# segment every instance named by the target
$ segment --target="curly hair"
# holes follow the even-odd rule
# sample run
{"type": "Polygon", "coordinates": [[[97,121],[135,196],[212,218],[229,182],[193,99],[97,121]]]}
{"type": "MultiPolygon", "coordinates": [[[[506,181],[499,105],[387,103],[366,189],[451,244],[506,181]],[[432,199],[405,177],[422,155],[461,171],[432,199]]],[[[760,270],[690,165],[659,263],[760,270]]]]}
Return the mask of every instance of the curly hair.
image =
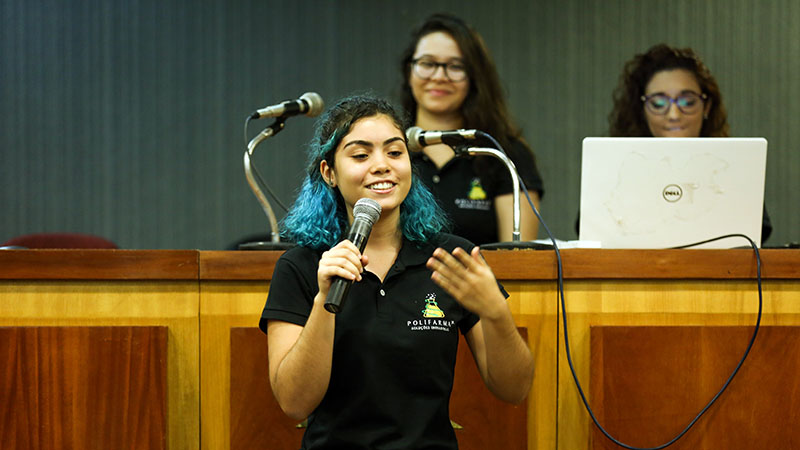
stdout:
{"type": "MultiPolygon", "coordinates": [[[[360,119],[380,115],[388,116],[401,131],[405,130],[407,122],[404,115],[385,100],[369,95],[355,95],[344,98],[325,112],[317,122],[314,137],[309,146],[306,174],[294,204],[282,222],[282,233],[283,237],[300,245],[320,250],[332,247],[342,239],[348,225],[348,218],[344,201],[338,189],[330,187],[323,179],[319,169],[321,161],[325,159],[330,167],[334,167],[335,152],[340,142],[350,131],[353,125],[360,119]]],[[[444,213],[432,195],[413,172],[412,181],[409,192],[401,205],[400,224],[404,237],[417,244],[425,242],[449,226],[444,213]]]]}
{"type": "MultiPolygon", "coordinates": [[[[469,83],[469,90],[460,110],[464,128],[475,129],[485,132],[497,139],[504,149],[510,152],[515,150],[509,145],[513,139],[522,143],[525,150],[533,153],[522,137],[522,131],[514,123],[508,110],[504,93],[496,67],[480,34],[459,18],[445,13],[437,13],[431,15],[412,31],[410,41],[401,56],[399,69],[401,74],[400,97],[401,105],[411,117],[411,123],[415,123],[418,105],[409,84],[411,75],[414,54],[420,40],[427,35],[436,32],[445,32],[454,39],[462,53],[469,83]]],[[[477,157],[475,167],[479,174],[491,180],[499,176],[505,176],[504,167],[495,160],[487,157],[477,157]]],[[[516,155],[510,154],[511,160],[517,160],[516,155]]]]}
{"type": "Polygon", "coordinates": [[[693,74],[701,88],[702,93],[706,94],[711,106],[701,128],[700,137],[729,137],[729,128],[726,111],[717,82],[699,56],[691,48],[676,48],[663,44],[658,44],[641,54],[637,54],[634,58],[626,63],[618,85],[613,94],[614,108],[609,115],[610,137],[650,137],[652,134],[647,124],[641,99],[647,85],[656,73],[667,70],[684,69],[693,74]]]}

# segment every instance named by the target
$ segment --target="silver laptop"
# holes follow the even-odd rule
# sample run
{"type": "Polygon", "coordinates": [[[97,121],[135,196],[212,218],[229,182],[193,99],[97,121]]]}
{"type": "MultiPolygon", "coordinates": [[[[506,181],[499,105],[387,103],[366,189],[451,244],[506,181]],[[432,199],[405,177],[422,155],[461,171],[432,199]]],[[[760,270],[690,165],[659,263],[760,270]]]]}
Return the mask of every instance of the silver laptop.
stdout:
{"type": "MultiPolygon", "coordinates": [[[[599,241],[602,248],[668,248],[686,245],[732,233],[748,235],[760,248],[766,163],[767,141],[763,138],[585,138],[583,142],[581,183],[579,240],[599,241]]],[[[692,248],[728,248],[748,246],[746,239],[737,237],[720,240],[692,248]]]]}

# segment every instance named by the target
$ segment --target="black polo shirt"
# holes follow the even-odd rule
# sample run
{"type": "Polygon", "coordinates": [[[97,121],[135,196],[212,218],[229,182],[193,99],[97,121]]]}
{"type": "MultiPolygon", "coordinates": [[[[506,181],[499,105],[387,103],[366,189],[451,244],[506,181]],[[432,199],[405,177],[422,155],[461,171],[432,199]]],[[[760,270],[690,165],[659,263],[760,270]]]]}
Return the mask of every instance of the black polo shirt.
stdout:
{"type": "MultiPolygon", "coordinates": [[[[366,269],[360,282],[354,283],[336,320],[331,377],[328,390],[321,403],[311,415],[303,439],[302,449],[457,449],[456,438],[449,420],[449,399],[452,388],[459,330],[464,334],[480,319],[460,305],[430,279],[431,272],[424,265],[437,246],[450,251],[458,246],[469,252],[474,245],[453,235],[442,234],[432,243],[419,248],[407,240],[383,283],[366,269]]],[[[283,254],[276,265],[259,327],[266,332],[267,320],[278,320],[304,325],[311,310],[317,290],[317,270],[321,252],[297,246],[283,254]]]]}
{"type": "MultiPolygon", "coordinates": [[[[510,175],[502,162],[491,157],[483,157],[484,163],[498,165],[496,180],[483,180],[475,169],[475,157],[466,155],[453,158],[440,169],[422,152],[412,152],[412,162],[417,172],[423,182],[435,196],[453,223],[452,233],[465,238],[479,245],[498,241],[498,228],[494,200],[498,196],[513,193],[513,185],[510,175]]],[[[529,191],[537,191],[541,199],[543,193],[543,183],[531,152],[518,141],[512,141],[513,148],[509,151],[518,173],[522,178],[529,191]]],[[[521,208],[528,208],[524,193],[520,192],[521,208]]],[[[481,146],[492,147],[489,143],[480,143],[481,146]]]]}

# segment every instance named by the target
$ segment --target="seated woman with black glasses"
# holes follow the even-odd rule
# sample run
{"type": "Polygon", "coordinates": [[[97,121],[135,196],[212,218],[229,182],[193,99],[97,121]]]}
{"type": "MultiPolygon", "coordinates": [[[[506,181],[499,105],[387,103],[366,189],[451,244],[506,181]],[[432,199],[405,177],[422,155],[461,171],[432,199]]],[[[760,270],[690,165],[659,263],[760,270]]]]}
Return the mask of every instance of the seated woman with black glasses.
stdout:
{"type": "MultiPolygon", "coordinates": [[[[476,129],[489,134],[499,142],[515,165],[537,207],[543,193],[543,184],[530,149],[521,137],[521,132],[511,121],[495,66],[480,36],[459,18],[445,14],[433,14],[413,31],[411,40],[401,59],[402,84],[400,89],[402,105],[410,115],[412,124],[426,130],[476,129]]],[[[484,156],[463,156],[456,158],[453,148],[440,144],[425,147],[423,152],[412,155],[413,162],[423,181],[436,197],[452,222],[452,232],[479,244],[511,241],[513,228],[513,187],[511,178],[504,164],[495,158],[484,156]]],[[[538,221],[522,196],[520,231],[522,241],[536,239],[538,221]]],[[[490,142],[478,141],[477,146],[493,147],[490,142]]]]}
{"type": "MultiPolygon", "coordinates": [[[[662,43],[650,48],[647,52],[637,55],[625,64],[618,86],[613,94],[614,108],[609,116],[610,136],[615,137],[726,137],[730,135],[726,112],[717,82],[708,69],[693,50],[688,48],[678,49],[662,43]]],[[[762,231],[762,244],[772,232],[771,223],[765,207],[763,214],[762,231]]]]}

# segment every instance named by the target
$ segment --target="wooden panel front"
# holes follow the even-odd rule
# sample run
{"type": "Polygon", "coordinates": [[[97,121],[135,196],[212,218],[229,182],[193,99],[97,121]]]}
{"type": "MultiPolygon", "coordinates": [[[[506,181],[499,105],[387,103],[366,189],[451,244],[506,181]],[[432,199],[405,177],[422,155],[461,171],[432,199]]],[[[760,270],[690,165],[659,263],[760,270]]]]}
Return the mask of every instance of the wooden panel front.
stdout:
{"type": "MultiPolygon", "coordinates": [[[[167,448],[227,450],[236,431],[231,430],[231,328],[256,328],[278,252],[124,251],[120,250],[72,251],[0,251],[0,326],[168,326],[167,359],[167,448]]],[[[595,326],[748,326],[754,324],[757,301],[754,259],[750,250],[628,250],[578,249],[563,251],[570,345],[578,376],[590,396],[590,327],[595,326]]],[[[554,254],[548,251],[484,252],[493,270],[511,295],[509,302],[517,326],[528,329],[528,342],[537,364],[528,405],[528,448],[587,448],[593,428],[578,396],[565,359],[561,311],[556,294],[554,254]]],[[[764,283],[764,326],[800,326],[800,250],[762,250],[764,283]]]]}
{"type": "Polygon", "coordinates": [[[260,449],[283,450],[299,450],[304,429],[298,427],[298,422],[285,415],[272,394],[268,374],[267,336],[257,328],[234,327],[230,331],[231,370],[230,381],[230,449],[235,450],[256,450],[260,449]]]}
{"type": "Polygon", "coordinates": [[[264,407],[261,402],[270,402],[272,395],[268,382],[266,351],[266,337],[256,328],[265,302],[269,285],[265,282],[206,282],[200,284],[200,320],[201,332],[200,375],[201,391],[200,414],[201,450],[228,450],[238,443],[251,443],[252,437],[250,425],[256,420],[265,433],[273,433],[272,424],[262,421],[259,408],[264,407]],[[235,393],[241,382],[248,383],[247,395],[254,395],[254,404],[245,407],[232,403],[243,400],[241,392],[235,393]],[[234,361],[245,364],[245,370],[230,370],[234,361]],[[231,331],[238,328],[245,328],[244,337],[231,331]],[[234,418],[232,414],[249,414],[252,410],[255,417],[238,416],[234,418]],[[242,339],[247,341],[246,348],[242,348],[242,339]],[[236,441],[231,442],[235,433],[236,441]]]}
{"type": "MultiPolygon", "coordinates": [[[[527,433],[527,404],[513,405],[497,399],[486,387],[475,364],[469,347],[464,337],[460,335],[453,390],[450,403],[450,416],[455,428],[460,450],[511,449],[527,449],[528,438],[527,433]]],[[[521,327],[520,333],[527,341],[527,330],[521,327]]]]}
{"type": "MultiPolygon", "coordinates": [[[[735,326],[727,327],[651,327],[647,326],[631,327],[597,326],[591,328],[591,404],[601,425],[615,438],[633,447],[654,447],[666,443],[683,430],[721,388],[739,362],[751,338],[754,327],[735,326]]],[[[796,448],[800,447],[800,377],[800,327],[770,327],[761,327],[747,359],[726,390],[693,427],[670,448],[677,449],[713,448],[717,449],[796,448]]],[[[619,448],[593,427],[591,448],[612,450],[619,448]]]]}
{"type": "MultiPolygon", "coordinates": [[[[231,349],[230,415],[231,426],[230,449],[235,450],[265,449],[280,450],[294,450],[300,447],[303,430],[283,413],[272,394],[267,375],[267,338],[258,328],[232,328],[230,337],[231,349]]],[[[460,336],[453,392],[450,403],[451,419],[455,424],[457,439],[462,450],[484,450],[489,448],[522,449],[527,447],[527,404],[511,405],[495,398],[484,385],[465,339],[460,336]]],[[[519,331],[527,340],[527,332],[524,328],[519,331]]]]}
{"type": "MultiPolygon", "coordinates": [[[[595,398],[590,373],[591,366],[590,330],[595,327],[741,327],[745,329],[755,324],[758,310],[758,295],[756,283],[752,281],[728,280],[603,280],[599,281],[574,281],[565,284],[569,346],[573,363],[585,394],[590,400],[595,398]]],[[[595,427],[579,396],[566,358],[563,323],[559,322],[558,403],[558,449],[588,448],[595,427]]],[[[800,284],[793,281],[770,280],[763,284],[763,326],[800,326],[800,284]]],[[[714,374],[733,369],[730,365],[721,368],[711,367],[723,361],[732,361],[745,350],[746,339],[737,338],[736,342],[726,342],[725,356],[718,360],[692,358],[689,348],[683,354],[675,353],[673,364],[696,368],[698,372],[712,370],[714,374]]],[[[768,367],[776,367],[786,363],[787,359],[760,346],[769,343],[766,339],[751,350],[748,365],[764,357],[762,364],[768,367]]],[[[685,403],[691,401],[693,406],[708,400],[708,395],[698,396],[699,392],[683,392],[685,403]]],[[[674,420],[664,424],[654,418],[649,427],[660,431],[662,426],[676,434],[674,420]]],[[[665,393],[668,385],[659,385],[664,387],[651,394],[654,398],[665,393]]],[[[789,393],[791,388],[778,386],[779,392],[789,393]]],[[[716,413],[712,412],[702,420],[709,420],[716,413]]],[[[706,389],[721,386],[716,380],[712,386],[706,389]]],[[[633,368],[629,371],[634,377],[637,372],[633,368]]],[[[680,420],[686,424],[686,417],[681,415],[680,420]]],[[[601,408],[595,403],[589,403],[595,408],[601,408]]],[[[758,442],[748,442],[759,447],[758,442]]]]}
{"type": "MultiPolygon", "coordinates": [[[[200,446],[199,417],[199,388],[198,285],[196,281],[25,281],[0,281],[0,327],[141,327],[164,327],[168,329],[166,376],[167,382],[167,447],[171,450],[195,450],[200,446]]],[[[129,414],[127,420],[134,422],[140,418],[129,414]]],[[[0,400],[0,412],[5,407],[4,400],[0,400]]],[[[88,446],[75,448],[117,448],[88,446]]],[[[76,404],[75,408],[84,408],[82,404],[76,404]]],[[[0,445],[2,449],[13,448],[0,445]]],[[[102,422],[93,425],[100,427],[102,422]]]]}
{"type": "Polygon", "coordinates": [[[0,329],[0,396],[3,400],[0,409],[0,449],[70,448],[81,449],[165,449],[167,424],[167,327],[8,327],[0,329]]]}
{"type": "MultiPolygon", "coordinates": [[[[268,283],[220,282],[201,282],[201,399],[202,449],[261,448],[258,440],[270,433],[291,437],[289,448],[296,450],[302,431],[295,428],[296,423],[286,418],[275,403],[272,411],[261,411],[274,403],[268,380],[265,336],[256,328],[268,291],[268,283]]],[[[504,286],[510,295],[509,305],[518,327],[527,329],[527,342],[534,356],[536,370],[532,389],[524,406],[513,407],[519,415],[514,419],[502,420],[493,432],[503,434],[512,431],[527,436],[527,444],[515,448],[546,448],[555,442],[556,381],[556,307],[554,286],[550,283],[503,282],[504,286]],[[521,425],[518,417],[525,417],[521,425]]],[[[459,357],[459,361],[474,366],[465,343],[460,349],[467,352],[467,358],[459,357]]],[[[458,416],[454,408],[453,420],[468,423],[474,419],[458,416]]],[[[479,389],[490,395],[484,386],[479,389]]],[[[476,427],[469,426],[467,433],[476,427]]],[[[470,396],[473,389],[467,387],[470,396]]]]}

